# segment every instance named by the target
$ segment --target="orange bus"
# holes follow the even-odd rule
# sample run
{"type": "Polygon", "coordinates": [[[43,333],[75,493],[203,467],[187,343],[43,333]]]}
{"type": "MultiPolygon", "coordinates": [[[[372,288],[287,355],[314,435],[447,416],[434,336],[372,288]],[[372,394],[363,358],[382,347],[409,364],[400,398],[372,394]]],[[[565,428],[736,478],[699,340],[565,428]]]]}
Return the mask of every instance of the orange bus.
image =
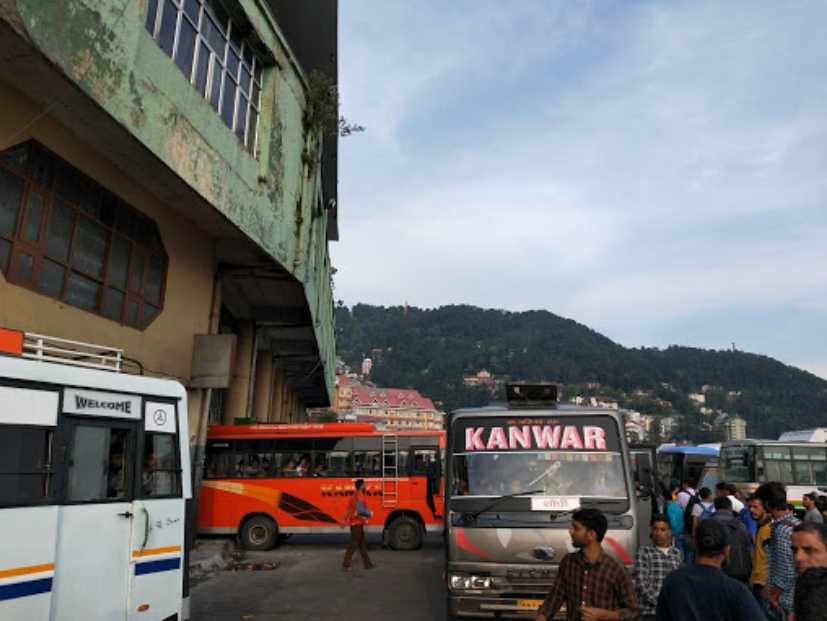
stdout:
{"type": "Polygon", "coordinates": [[[349,497],[358,478],[363,478],[372,515],[365,532],[383,533],[383,543],[396,550],[411,550],[420,548],[425,532],[443,532],[443,500],[442,465],[445,443],[445,431],[393,432],[379,431],[370,423],[324,423],[320,424],[264,424],[211,426],[208,433],[204,478],[201,485],[198,513],[198,532],[204,534],[236,534],[248,550],[267,550],[291,533],[339,533],[349,497]]]}

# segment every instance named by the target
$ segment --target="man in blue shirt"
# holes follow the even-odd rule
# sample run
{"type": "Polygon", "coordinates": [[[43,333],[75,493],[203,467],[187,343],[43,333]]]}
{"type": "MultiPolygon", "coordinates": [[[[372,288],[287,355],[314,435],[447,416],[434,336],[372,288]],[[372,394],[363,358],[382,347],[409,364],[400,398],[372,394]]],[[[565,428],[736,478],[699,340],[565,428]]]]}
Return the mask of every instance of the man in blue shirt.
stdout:
{"type": "Polygon", "coordinates": [[[763,618],[763,614],[747,587],[723,573],[721,566],[729,552],[728,528],[719,521],[707,520],[700,523],[695,534],[695,544],[697,556],[696,564],[683,567],[672,572],[664,580],[658,600],[656,615],[656,621],[755,621],[763,618]]]}

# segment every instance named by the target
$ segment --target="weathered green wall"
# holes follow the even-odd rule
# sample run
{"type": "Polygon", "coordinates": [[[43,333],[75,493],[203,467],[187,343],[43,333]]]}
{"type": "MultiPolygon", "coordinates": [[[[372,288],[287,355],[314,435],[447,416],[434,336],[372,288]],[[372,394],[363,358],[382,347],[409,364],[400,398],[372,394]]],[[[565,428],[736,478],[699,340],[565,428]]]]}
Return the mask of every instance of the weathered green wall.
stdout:
{"type": "Polygon", "coordinates": [[[260,153],[258,161],[245,152],[236,137],[145,30],[147,0],[3,0],[0,4],[16,6],[17,15],[1,15],[1,19],[22,25],[23,35],[95,101],[202,196],[304,283],[328,385],[328,394],[332,396],[335,353],[325,216],[317,211],[321,186],[319,166],[306,167],[302,155],[307,145],[321,144],[316,136],[308,137],[304,131],[305,81],[268,10],[259,0],[238,0],[260,37],[276,59],[276,66],[264,72],[259,138],[260,153]]]}

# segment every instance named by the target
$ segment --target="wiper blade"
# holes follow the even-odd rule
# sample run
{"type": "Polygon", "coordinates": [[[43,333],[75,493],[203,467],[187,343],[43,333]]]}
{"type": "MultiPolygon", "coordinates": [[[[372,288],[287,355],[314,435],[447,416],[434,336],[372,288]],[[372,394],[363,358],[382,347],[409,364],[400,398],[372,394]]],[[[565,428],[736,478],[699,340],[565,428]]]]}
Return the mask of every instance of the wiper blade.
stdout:
{"type": "Polygon", "coordinates": [[[504,501],[513,498],[521,496],[533,495],[545,493],[545,489],[536,489],[534,490],[524,491],[499,497],[488,505],[475,512],[470,512],[463,515],[463,521],[466,523],[470,523],[474,521],[483,513],[489,511],[504,501]]]}

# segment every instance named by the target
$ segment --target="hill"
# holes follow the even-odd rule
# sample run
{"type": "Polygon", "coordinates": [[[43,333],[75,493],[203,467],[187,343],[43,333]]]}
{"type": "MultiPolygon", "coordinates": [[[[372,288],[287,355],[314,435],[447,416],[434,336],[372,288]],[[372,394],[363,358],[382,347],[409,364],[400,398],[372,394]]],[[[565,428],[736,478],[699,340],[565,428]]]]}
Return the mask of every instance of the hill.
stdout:
{"type": "Polygon", "coordinates": [[[459,305],[428,309],[358,305],[348,308],[340,302],[335,313],[339,356],[355,370],[366,355],[374,360],[371,378],[377,385],[413,388],[441,403],[445,410],[484,404],[500,396],[483,387],[465,385],[462,378],[484,368],[499,378],[560,381],[566,386],[566,396],[599,394],[615,398],[622,406],[658,416],[681,415],[680,435],[696,441],[720,441],[722,432],[715,424],[715,410],[746,418],[750,437],[777,437],[782,431],[824,425],[827,420],[827,381],[766,356],[737,351],[720,351],[676,346],[665,348],[626,348],[583,325],[545,311],[513,312],[459,305]],[[706,415],[688,395],[704,391],[706,415]]]}

